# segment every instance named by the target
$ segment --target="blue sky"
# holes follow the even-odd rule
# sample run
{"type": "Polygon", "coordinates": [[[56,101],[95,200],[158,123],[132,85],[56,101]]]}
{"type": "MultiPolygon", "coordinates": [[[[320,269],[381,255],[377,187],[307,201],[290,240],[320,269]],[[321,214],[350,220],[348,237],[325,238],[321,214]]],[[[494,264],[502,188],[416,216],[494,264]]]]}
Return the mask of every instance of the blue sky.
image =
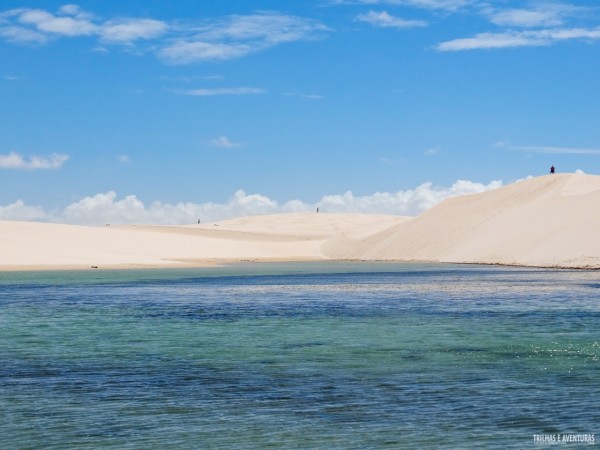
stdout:
{"type": "Polygon", "coordinates": [[[81,1],[77,3],[3,0],[0,13],[0,218],[81,222],[128,221],[184,222],[199,214],[212,219],[248,213],[310,209],[321,203],[333,210],[416,214],[447,195],[475,192],[532,175],[545,174],[552,163],[562,172],[598,173],[600,161],[600,88],[600,6],[596,1],[428,0],[200,1],[81,1]]]}

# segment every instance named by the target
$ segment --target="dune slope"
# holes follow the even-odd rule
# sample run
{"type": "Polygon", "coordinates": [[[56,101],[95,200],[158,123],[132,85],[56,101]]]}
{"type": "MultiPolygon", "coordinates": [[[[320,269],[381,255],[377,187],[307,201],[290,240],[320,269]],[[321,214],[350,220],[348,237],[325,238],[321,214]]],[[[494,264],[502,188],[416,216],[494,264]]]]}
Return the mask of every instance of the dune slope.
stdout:
{"type": "Polygon", "coordinates": [[[600,268],[600,177],[582,174],[555,174],[525,180],[485,193],[448,199],[412,220],[392,227],[364,239],[355,239],[343,234],[330,238],[324,245],[324,254],[332,258],[378,260],[412,260],[469,263],[482,263],[553,267],[600,268]]]}

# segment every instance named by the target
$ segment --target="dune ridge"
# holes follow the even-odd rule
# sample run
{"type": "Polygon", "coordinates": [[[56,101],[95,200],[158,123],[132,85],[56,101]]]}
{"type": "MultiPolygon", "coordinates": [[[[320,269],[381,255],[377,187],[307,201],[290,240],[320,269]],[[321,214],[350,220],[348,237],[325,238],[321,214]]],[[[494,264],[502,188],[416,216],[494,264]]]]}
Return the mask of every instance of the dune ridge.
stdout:
{"type": "Polygon", "coordinates": [[[448,262],[572,268],[600,268],[600,243],[598,228],[600,221],[600,176],[580,174],[555,174],[523,180],[485,193],[449,198],[415,218],[387,215],[308,213],[295,213],[245,217],[218,222],[180,226],[139,225],[95,227],[43,223],[0,221],[0,270],[18,270],[105,267],[155,267],[185,265],[201,265],[238,261],[367,260],[448,262]]]}

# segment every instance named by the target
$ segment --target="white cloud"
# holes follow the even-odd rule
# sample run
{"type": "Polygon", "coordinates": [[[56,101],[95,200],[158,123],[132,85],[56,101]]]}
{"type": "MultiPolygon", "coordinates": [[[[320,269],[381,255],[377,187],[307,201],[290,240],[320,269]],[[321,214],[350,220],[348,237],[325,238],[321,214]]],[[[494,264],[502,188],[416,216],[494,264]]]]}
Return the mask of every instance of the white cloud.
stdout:
{"type": "Polygon", "coordinates": [[[455,11],[465,7],[477,3],[473,0],[333,0],[333,4],[364,4],[373,5],[382,4],[403,6],[407,6],[437,10],[455,11]]]}
{"type": "Polygon", "coordinates": [[[316,100],[320,100],[324,99],[324,96],[319,94],[301,94],[300,96],[303,98],[307,99],[316,100]]]}
{"type": "Polygon", "coordinates": [[[540,46],[549,45],[561,41],[579,39],[596,40],[600,39],[600,27],[590,29],[582,28],[571,28],[551,29],[531,31],[510,31],[499,33],[481,33],[469,38],[463,38],[447,41],[438,45],[437,49],[441,51],[458,51],[478,49],[492,49],[527,46],[540,46]]]}
{"type": "Polygon", "coordinates": [[[464,180],[458,180],[450,188],[436,187],[430,182],[424,183],[414,189],[392,193],[387,192],[374,194],[369,196],[356,197],[349,191],[342,195],[336,195],[324,196],[318,204],[323,212],[353,212],[410,215],[416,215],[430,208],[445,199],[454,196],[479,193],[502,186],[502,182],[498,180],[492,182],[487,185],[464,180]]]}
{"type": "Polygon", "coordinates": [[[78,5],[69,4],[61,7],[56,14],[42,9],[31,9],[23,8],[8,11],[0,14],[4,19],[5,27],[0,21],[0,36],[12,42],[25,43],[45,43],[51,38],[60,37],[99,36],[104,42],[119,43],[131,43],[137,40],[157,38],[166,32],[168,28],[166,23],[158,20],[143,18],[117,18],[106,21],[100,21],[92,14],[85,12],[78,5]]]}
{"type": "Polygon", "coordinates": [[[242,57],[249,53],[253,50],[249,45],[241,44],[215,43],[200,41],[176,40],[158,51],[159,58],[168,63],[175,64],[185,64],[215,60],[227,60],[242,57]]]}
{"type": "Polygon", "coordinates": [[[126,44],[130,49],[140,41],[162,39],[158,43],[145,49],[156,53],[159,59],[169,64],[185,64],[238,58],[282,44],[298,41],[315,39],[330,30],[324,25],[316,20],[273,12],[263,12],[245,15],[233,15],[222,18],[193,22],[175,22],[169,23],[151,18],[119,17],[103,20],[83,10],[78,6],[70,4],[63,6],[56,12],[39,9],[23,8],[0,12],[0,38],[17,43],[41,44],[60,37],[69,38],[88,36],[94,36],[103,44],[126,44]]]}
{"type": "Polygon", "coordinates": [[[94,24],[85,18],[62,16],[57,16],[44,10],[35,9],[25,11],[19,16],[18,21],[23,24],[28,25],[32,25],[40,32],[51,33],[59,35],[72,36],[90,35],[98,32],[98,26],[94,24]]]}
{"type": "Polygon", "coordinates": [[[211,146],[219,148],[229,149],[233,148],[238,147],[241,145],[240,143],[232,142],[228,137],[224,136],[220,136],[214,139],[213,139],[208,142],[211,146]]]}
{"type": "Polygon", "coordinates": [[[243,16],[236,15],[204,24],[196,29],[194,34],[174,39],[157,53],[164,62],[175,64],[184,64],[214,60],[226,60],[240,57],[278,45],[296,41],[313,39],[329,29],[318,22],[310,19],[268,12],[243,16]]]}
{"type": "Polygon", "coordinates": [[[168,27],[166,23],[158,20],[150,19],[137,19],[115,19],[104,23],[100,30],[100,34],[103,41],[123,43],[129,43],[141,39],[151,39],[156,38],[162,35],[166,32],[168,27]]]}
{"type": "Polygon", "coordinates": [[[84,12],[81,8],[81,7],[75,4],[68,4],[64,5],[59,8],[59,12],[63,14],[68,15],[74,16],[82,18],[92,18],[91,14],[84,12]]]}
{"type": "Polygon", "coordinates": [[[47,218],[47,215],[42,208],[35,206],[26,206],[23,201],[19,200],[11,204],[4,206],[0,206],[0,220],[11,220],[24,221],[43,220],[47,218]]]}
{"type": "Polygon", "coordinates": [[[454,196],[484,192],[502,186],[502,181],[492,181],[488,185],[459,179],[451,187],[438,187],[429,182],[422,184],[414,189],[395,192],[378,192],[372,195],[356,196],[350,191],[340,195],[325,195],[318,202],[312,203],[296,199],[281,203],[260,194],[248,194],[240,189],[225,203],[200,203],[182,202],[174,204],[156,202],[146,205],[133,194],[120,199],[114,191],[89,196],[69,205],[61,211],[49,213],[38,207],[30,207],[20,202],[0,208],[0,218],[16,220],[39,220],[77,224],[92,225],[137,223],[154,224],[177,224],[196,223],[198,219],[207,222],[249,215],[312,211],[318,206],[322,212],[340,213],[347,212],[407,215],[416,215],[430,208],[444,199],[454,196]]]}
{"type": "Polygon", "coordinates": [[[42,44],[48,41],[48,37],[46,35],[33,30],[17,26],[9,26],[0,28],[0,36],[10,42],[24,44],[42,44]]]}
{"type": "Polygon", "coordinates": [[[11,152],[7,154],[0,154],[0,169],[17,169],[28,170],[51,169],[58,169],[69,159],[69,155],[59,154],[54,154],[45,157],[39,156],[33,156],[27,159],[15,152],[11,152]]]}
{"type": "Polygon", "coordinates": [[[545,26],[558,26],[563,24],[563,21],[561,17],[553,11],[545,10],[535,10],[512,9],[493,13],[490,17],[491,22],[497,25],[506,26],[530,27],[545,26]]]}
{"type": "Polygon", "coordinates": [[[121,154],[117,156],[118,161],[124,164],[128,164],[131,163],[131,159],[128,155],[124,154],[121,154]]]}
{"type": "Polygon", "coordinates": [[[391,28],[402,28],[421,27],[428,26],[426,22],[419,20],[408,20],[393,16],[384,11],[376,12],[371,10],[367,13],[361,14],[355,18],[356,20],[368,23],[376,27],[391,28]]]}
{"type": "Polygon", "coordinates": [[[532,8],[514,8],[501,10],[487,9],[484,12],[492,23],[500,26],[519,27],[551,27],[562,26],[567,18],[583,12],[585,8],[562,3],[541,3],[532,8]]]}
{"type": "Polygon", "coordinates": [[[114,224],[133,224],[137,223],[168,224],[175,224],[196,223],[198,219],[206,221],[249,215],[274,213],[278,211],[278,206],[276,202],[264,196],[257,194],[249,195],[239,189],[227,203],[219,204],[210,202],[202,204],[187,203],[167,204],[160,202],[154,202],[147,206],[133,195],[127,196],[119,200],[114,191],[85,198],[66,207],[61,214],[52,218],[54,221],[77,224],[98,225],[109,223],[114,224]]]}
{"type": "Polygon", "coordinates": [[[315,20],[272,12],[265,12],[251,15],[234,15],[222,20],[216,21],[200,29],[199,36],[201,40],[217,41],[226,40],[241,42],[252,42],[253,46],[262,47],[275,45],[280,43],[311,39],[320,33],[330,29],[315,20]]]}
{"type": "Polygon", "coordinates": [[[185,95],[196,96],[206,96],[229,95],[245,95],[262,94],[266,93],[266,89],[251,87],[237,87],[235,88],[206,88],[196,89],[185,91],[185,95]]]}

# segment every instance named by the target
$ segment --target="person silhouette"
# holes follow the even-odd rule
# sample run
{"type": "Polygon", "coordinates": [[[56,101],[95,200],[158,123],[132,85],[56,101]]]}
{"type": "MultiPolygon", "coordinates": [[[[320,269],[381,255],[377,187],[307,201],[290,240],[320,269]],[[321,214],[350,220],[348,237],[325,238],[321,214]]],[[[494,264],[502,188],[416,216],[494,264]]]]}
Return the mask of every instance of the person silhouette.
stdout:
{"type": "Polygon", "coordinates": [[[555,167],[552,165],[550,169],[550,174],[554,174],[555,172],[555,167]]]}

